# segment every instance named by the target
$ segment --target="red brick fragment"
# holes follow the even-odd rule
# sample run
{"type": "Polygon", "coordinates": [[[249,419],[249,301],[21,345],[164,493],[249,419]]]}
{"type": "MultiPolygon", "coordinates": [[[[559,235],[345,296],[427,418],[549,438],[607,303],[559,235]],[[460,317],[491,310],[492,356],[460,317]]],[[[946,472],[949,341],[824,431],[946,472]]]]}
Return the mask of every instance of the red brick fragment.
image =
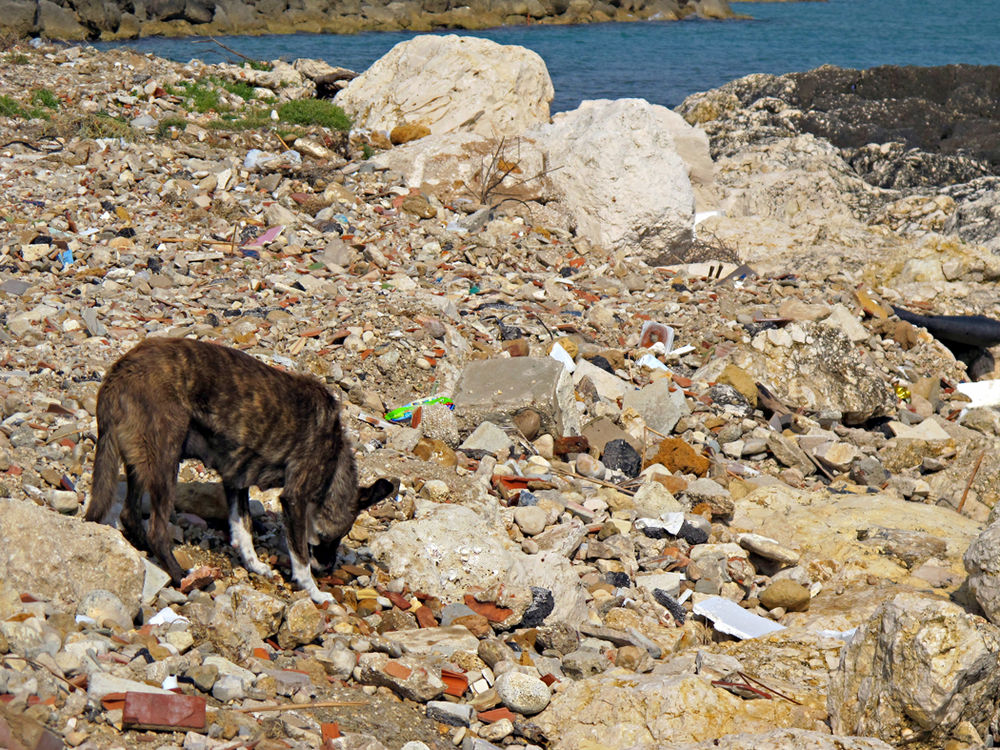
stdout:
{"type": "Polygon", "coordinates": [[[588,438],[584,436],[565,436],[556,439],[554,442],[553,453],[557,455],[563,455],[571,453],[585,453],[589,451],[590,447],[588,438]]]}
{"type": "Polygon", "coordinates": [[[321,725],[322,738],[324,743],[341,737],[339,725],[337,722],[323,722],[321,725]]]}
{"type": "Polygon", "coordinates": [[[415,612],[416,618],[418,623],[421,628],[430,628],[437,627],[438,623],[429,607],[425,606],[421,606],[415,612]]]}
{"type": "Polygon", "coordinates": [[[178,694],[163,694],[128,691],[125,695],[123,715],[123,727],[130,728],[174,731],[203,730],[206,725],[206,699],[201,696],[193,696],[178,694]]]}
{"type": "Polygon", "coordinates": [[[407,610],[412,606],[409,600],[401,594],[393,592],[386,592],[386,596],[392,603],[395,606],[402,610],[407,610]]]}
{"type": "Polygon", "coordinates": [[[196,589],[201,589],[206,587],[216,580],[222,577],[221,569],[208,566],[199,566],[193,570],[182,580],[180,589],[182,594],[187,594],[196,589]]]}
{"type": "Polygon", "coordinates": [[[553,675],[550,673],[545,675],[540,678],[547,686],[551,687],[555,683],[560,681],[553,675]]]}
{"type": "Polygon", "coordinates": [[[509,618],[513,613],[513,609],[502,608],[493,603],[487,602],[478,602],[471,594],[466,594],[463,602],[477,613],[485,617],[491,622],[502,622],[509,618]]]}
{"type": "Polygon", "coordinates": [[[122,692],[107,693],[101,700],[102,707],[108,711],[120,709],[124,708],[126,694],[122,692]]]}
{"type": "Polygon", "coordinates": [[[477,718],[484,723],[492,723],[504,719],[509,719],[513,722],[517,718],[511,710],[505,707],[501,707],[478,713],[477,718]]]}
{"type": "Polygon", "coordinates": [[[465,674],[445,669],[441,669],[441,679],[446,685],[445,694],[460,698],[464,694],[468,687],[468,679],[465,674]]]}
{"type": "Polygon", "coordinates": [[[381,670],[388,675],[403,680],[408,679],[412,672],[410,668],[398,662],[390,661],[381,670]]]}

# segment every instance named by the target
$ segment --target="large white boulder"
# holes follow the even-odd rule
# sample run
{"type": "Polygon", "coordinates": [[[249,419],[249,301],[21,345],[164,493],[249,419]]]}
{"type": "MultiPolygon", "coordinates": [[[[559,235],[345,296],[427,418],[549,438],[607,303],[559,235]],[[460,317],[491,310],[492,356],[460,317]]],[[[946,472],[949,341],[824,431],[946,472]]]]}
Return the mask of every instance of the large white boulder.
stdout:
{"type": "MultiPolygon", "coordinates": [[[[678,139],[673,135],[693,131],[679,115],[664,107],[638,99],[583,101],[578,109],[555,116],[552,123],[534,129],[526,135],[534,140],[547,156],[548,176],[561,203],[576,221],[576,233],[605,248],[639,251],[650,260],[690,240],[693,226],[695,199],[688,168],[678,151],[678,139]]],[[[685,148],[694,147],[694,139],[683,138],[685,148]]]]}
{"type": "Polygon", "coordinates": [[[446,201],[463,198],[497,205],[504,199],[543,202],[547,210],[567,217],[567,225],[595,246],[639,252],[652,262],[692,237],[696,193],[701,207],[714,206],[714,168],[705,134],[669,109],[638,99],[584,101],[578,109],[555,115],[552,123],[533,127],[516,136],[489,138],[466,132],[429,136],[377,155],[375,163],[402,173],[408,185],[434,194],[446,201]],[[497,163],[512,171],[505,179],[497,181],[497,163]]]}
{"type": "Polygon", "coordinates": [[[540,56],[525,48],[472,37],[426,35],[398,44],[340,92],[334,100],[353,118],[355,127],[390,131],[398,125],[426,125],[434,134],[462,131],[474,132],[486,136],[499,136],[519,133],[536,124],[547,122],[554,91],[548,72],[540,56]]]}

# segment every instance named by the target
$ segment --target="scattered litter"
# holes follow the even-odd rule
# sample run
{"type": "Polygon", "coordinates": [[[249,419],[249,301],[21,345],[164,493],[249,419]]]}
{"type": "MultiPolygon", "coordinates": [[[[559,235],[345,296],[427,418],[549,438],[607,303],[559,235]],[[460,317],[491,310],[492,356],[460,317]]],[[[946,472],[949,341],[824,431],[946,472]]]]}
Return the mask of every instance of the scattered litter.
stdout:
{"type": "Polygon", "coordinates": [[[190,621],[185,617],[177,613],[168,607],[164,607],[154,615],[150,619],[148,624],[155,626],[160,625],[168,625],[176,623],[189,623],[190,621]]]}
{"type": "Polygon", "coordinates": [[[640,346],[647,348],[652,347],[656,342],[662,344],[664,352],[669,352],[672,347],[675,335],[674,329],[670,326],[652,321],[646,321],[643,325],[640,335],[640,346]]]}
{"type": "Polygon", "coordinates": [[[693,608],[693,614],[707,618],[719,632],[734,636],[740,639],[756,638],[786,628],[774,621],[755,614],[741,607],[737,602],[721,597],[713,596],[696,603],[693,608]]]}
{"type": "Polygon", "coordinates": [[[975,382],[963,382],[956,385],[956,390],[968,397],[970,401],[965,408],[972,408],[1000,406],[1000,380],[984,380],[975,382]]]}
{"type": "Polygon", "coordinates": [[[285,228],[282,224],[268,229],[256,237],[249,240],[240,247],[246,249],[256,248],[259,249],[276,240],[281,234],[285,228]]]}
{"type": "Polygon", "coordinates": [[[571,355],[556,341],[552,346],[549,356],[554,359],[562,363],[567,371],[571,373],[576,369],[576,365],[571,355]]]}
{"type": "Polygon", "coordinates": [[[684,514],[680,512],[665,513],[660,519],[640,518],[635,521],[635,528],[639,530],[652,529],[661,529],[675,537],[680,531],[684,523],[684,514]]]}
{"type": "Polygon", "coordinates": [[[650,369],[655,369],[664,371],[668,371],[667,366],[651,353],[647,353],[638,359],[636,365],[650,369]]]}
{"type": "Polygon", "coordinates": [[[442,396],[434,396],[416,400],[402,406],[393,409],[385,414],[385,420],[396,423],[408,422],[412,418],[414,410],[419,407],[434,404],[443,404],[454,410],[454,403],[450,398],[442,396]]]}

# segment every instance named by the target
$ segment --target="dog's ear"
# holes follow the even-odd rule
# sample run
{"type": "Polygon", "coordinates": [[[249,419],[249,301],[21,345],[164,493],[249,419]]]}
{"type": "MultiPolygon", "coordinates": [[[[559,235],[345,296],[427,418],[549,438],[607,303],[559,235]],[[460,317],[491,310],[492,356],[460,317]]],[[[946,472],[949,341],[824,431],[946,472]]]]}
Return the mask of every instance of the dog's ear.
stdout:
{"type": "Polygon", "coordinates": [[[387,497],[395,496],[398,492],[400,483],[398,477],[391,480],[380,478],[369,487],[359,487],[359,509],[363,509],[369,507],[387,497]]]}

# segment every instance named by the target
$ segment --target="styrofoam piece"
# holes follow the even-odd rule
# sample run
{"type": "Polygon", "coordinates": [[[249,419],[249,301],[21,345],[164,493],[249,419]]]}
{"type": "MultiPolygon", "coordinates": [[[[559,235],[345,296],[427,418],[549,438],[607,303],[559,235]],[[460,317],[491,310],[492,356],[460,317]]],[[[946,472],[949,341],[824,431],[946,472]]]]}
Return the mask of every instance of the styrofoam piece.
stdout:
{"type": "Polygon", "coordinates": [[[642,530],[646,528],[659,528],[663,529],[675,537],[680,530],[684,521],[684,514],[681,512],[669,512],[662,515],[659,519],[647,518],[638,518],[635,523],[636,530],[642,530]]]}
{"type": "Polygon", "coordinates": [[[667,356],[672,358],[681,356],[688,353],[695,351],[695,347],[691,345],[684,345],[668,352],[667,356]]]}
{"type": "Polygon", "coordinates": [[[177,622],[191,622],[185,617],[178,614],[168,607],[165,607],[151,617],[147,624],[154,625],[171,624],[177,622]]]}
{"type": "Polygon", "coordinates": [[[956,390],[969,397],[971,401],[965,408],[991,407],[1000,405],[1000,380],[986,380],[975,382],[963,382],[956,385],[956,390]]]}
{"type": "Polygon", "coordinates": [[[651,369],[667,370],[668,368],[654,356],[648,352],[642,356],[636,363],[641,367],[645,367],[651,369]]]}
{"type": "Polygon", "coordinates": [[[756,638],[786,628],[772,620],[762,617],[742,608],[734,601],[721,597],[710,597],[694,605],[693,613],[711,621],[715,629],[723,633],[735,636],[740,639],[756,638]]]}
{"type": "Polygon", "coordinates": [[[562,363],[567,370],[571,373],[576,369],[576,365],[571,355],[558,343],[554,343],[549,356],[562,363]]]}

